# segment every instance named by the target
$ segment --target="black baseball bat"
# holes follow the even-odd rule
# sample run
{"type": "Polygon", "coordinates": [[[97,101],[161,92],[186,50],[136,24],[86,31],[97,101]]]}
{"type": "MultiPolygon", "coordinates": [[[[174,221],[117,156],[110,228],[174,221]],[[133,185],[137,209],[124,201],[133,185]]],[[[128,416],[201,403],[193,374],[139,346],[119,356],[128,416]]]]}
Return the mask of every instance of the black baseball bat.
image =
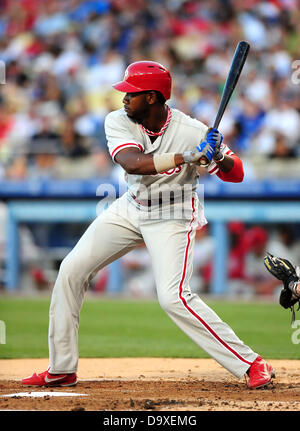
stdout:
{"type": "MultiPolygon", "coordinates": [[[[238,80],[240,76],[248,54],[250,47],[249,43],[245,41],[240,41],[237,46],[235,51],[231,65],[225,84],[222,94],[217,113],[213,126],[214,128],[218,128],[220,122],[233,92],[236,86],[238,80]]],[[[200,160],[200,164],[205,165],[209,162],[204,155],[200,160]]]]}

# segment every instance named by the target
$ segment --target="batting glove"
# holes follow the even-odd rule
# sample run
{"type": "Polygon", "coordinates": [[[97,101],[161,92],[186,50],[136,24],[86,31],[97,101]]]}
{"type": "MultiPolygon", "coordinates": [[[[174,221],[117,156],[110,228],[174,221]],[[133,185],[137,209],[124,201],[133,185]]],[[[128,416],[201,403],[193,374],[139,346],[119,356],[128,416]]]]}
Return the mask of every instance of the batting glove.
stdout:
{"type": "Polygon", "coordinates": [[[223,158],[223,154],[220,150],[223,139],[223,135],[215,128],[212,128],[208,130],[206,137],[206,141],[212,145],[214,146],[214,151],[213,159],[217,161],[223,158]]]}
{"type": "Polygon", "coordinates": [[[197,163],[202,156],[201,152],[200,154],[198,148],[193,149],[195,150],[187,151],[183,152],[182,155],[185,163],[197,163]]]}
{"type": "Polygon", "coordinates": [[[213,156],[215,152],[214,146],[213,146],[206,141],[204,140],[193,150],[184,152],[182,155],[185,163],[200,165],[200,160],[204,155],[205,157],[206,165],[202,164],[203,167],[207,167],[211,161],[213,156]]]}
{"type": "MultiPolygon", "coordinates": [[[[183,156],[185,163],[198,163],[201,157],[205,156],[209,163],[211,162],[213,157],[216,160],[222,159],[223,156],[220,150],[220,147],[223,140],[222,134],[215,128],[210,128],[208,131],[204,140],[195,148],[195,150],[184,152],[183,156]]],[[[208,164],[204,165],[208,167],[208,164]]]]}
{"type": "Polygon", "coordinates": [[[213,157],[215,153],[215,144],[213,143],[207,142],[209,141],[204,140],[196,147],[200,154],[202,155],[199,157],[205,156],[208,161],[211,162],[213,157]]]}

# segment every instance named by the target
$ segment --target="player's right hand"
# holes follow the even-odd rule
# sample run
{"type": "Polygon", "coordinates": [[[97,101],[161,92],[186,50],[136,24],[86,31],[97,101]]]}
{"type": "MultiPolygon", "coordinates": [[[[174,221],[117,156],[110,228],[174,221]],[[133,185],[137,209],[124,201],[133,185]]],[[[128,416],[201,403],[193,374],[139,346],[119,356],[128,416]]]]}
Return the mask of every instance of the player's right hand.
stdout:
{"type": "Polygon", "coordinates": [[[188,163],[200,165],[200,160],[204,155],[208,162],[206,166],[210,163],[215,152],[215,150],[214,145],[209,143],[205,140],[203,140],[194,150],[183,152],[183,154],[182,155],[185,163],[188,163]]]}
{"type": "Polygon", "coordinates": [[[202,155],[199,151],[197,146],[194,150],[188,151],[183,152],[182,155],[185,163],[197,164],[202,156],[202,155]]]}
{"type": "Polygon", "coordinates": [[[209,142],[206,140],[204,140],[196,147],[200,154],[200,158],[204,156],[205,156],[208,161],[211,162],[213,157],[215,153],[216,146],[214,142],[209,142]]]}
{"type": "Polygon", "coordinates": [[[200,143],[194,150],[185,152],[184,151],[183,156],[185,163],[191,163],[200,164],[200,160],[203,156],[207,160],[207,164],[202,166],[207,166],[211,162],[213,158],[220,154],[220,149],[223,138],[222,134],[215,128],[209,128],[204,140],[200,142],[200,143]]]}

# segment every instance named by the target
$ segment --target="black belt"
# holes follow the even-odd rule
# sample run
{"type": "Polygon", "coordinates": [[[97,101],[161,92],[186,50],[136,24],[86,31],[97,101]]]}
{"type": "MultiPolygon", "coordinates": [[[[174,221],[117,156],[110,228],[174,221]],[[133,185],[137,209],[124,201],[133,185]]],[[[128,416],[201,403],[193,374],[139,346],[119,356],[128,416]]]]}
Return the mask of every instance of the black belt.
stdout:
{"type": "MultiPolygon", "coordinates": [[[[153,205],[162,205],[163,201],[161,198],[149,200],[139,200],[135,195],[130,192],[130,196],[134,199],[136,203],[143,206],[147,206],[149,207],[153,205]]],[[[171,196],[167,203],[172,203],[175,201],[174,197],[171,196]]]]}

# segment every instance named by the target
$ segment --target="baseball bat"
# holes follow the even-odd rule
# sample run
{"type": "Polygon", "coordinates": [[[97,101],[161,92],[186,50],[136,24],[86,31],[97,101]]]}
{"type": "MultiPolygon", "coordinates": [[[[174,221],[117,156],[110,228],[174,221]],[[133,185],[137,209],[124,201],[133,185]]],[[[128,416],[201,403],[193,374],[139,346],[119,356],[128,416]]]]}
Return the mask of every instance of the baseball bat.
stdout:
{"type": "MultiPolygon", "coordinates": [[[[240,41],[237,46],[235,51],[231,65],[225,84],[220,101],[216,117],[212,128],[218,128],[219,125],[232,94],[235,88],[241,73],[247,57],[250,47],[249,43],[245,41],[240,41]]],[[[200,165],[206,165],[210,162],[208,160],[204,155],[200,159],[200,165]]]]}

